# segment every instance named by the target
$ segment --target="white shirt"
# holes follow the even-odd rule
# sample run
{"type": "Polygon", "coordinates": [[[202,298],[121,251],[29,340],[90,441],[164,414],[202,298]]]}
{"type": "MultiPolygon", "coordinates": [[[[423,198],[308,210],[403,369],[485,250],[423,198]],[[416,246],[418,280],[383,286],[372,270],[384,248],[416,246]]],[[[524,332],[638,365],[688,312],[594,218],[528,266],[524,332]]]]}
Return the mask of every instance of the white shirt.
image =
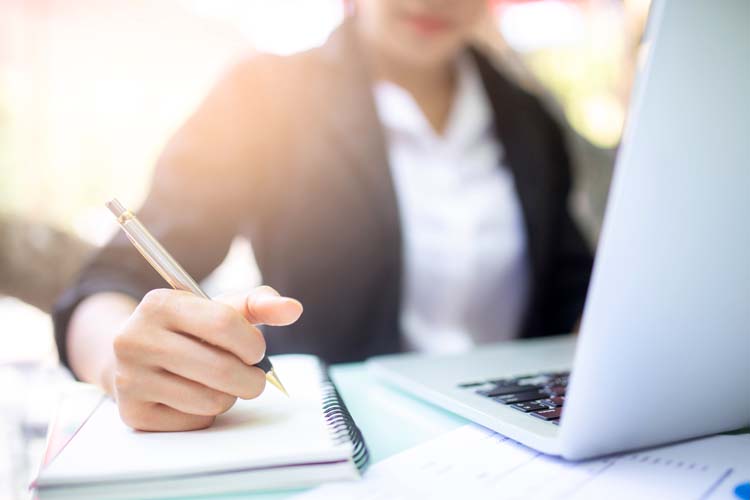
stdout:
{"type": "Polygon", "coordinates": [[[377,111],[384,128],[403,232],[404,267],[400,323],[406,348],[429,352],[455,352],[468,349],[476,343],[514,338],[519,332],[528,300],[530,278],[524,221],[511,172],[502,163],[503,150],[494,133],[492,111],[474,61],[465,56],[459,61],[456,95],[444,134],[436,133],[410,94],[391,82],[377,82],[373,89],[377,111]]]}

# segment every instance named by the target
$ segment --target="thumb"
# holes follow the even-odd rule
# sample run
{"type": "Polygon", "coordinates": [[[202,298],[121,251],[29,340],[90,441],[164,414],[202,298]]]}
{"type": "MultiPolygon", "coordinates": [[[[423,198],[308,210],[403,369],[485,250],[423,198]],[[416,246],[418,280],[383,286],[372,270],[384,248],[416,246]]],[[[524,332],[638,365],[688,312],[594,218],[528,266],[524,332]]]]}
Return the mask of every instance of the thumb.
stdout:
{"type": "Polygon", "coordinates": [[[260,286],[250,292],[223,296],[216,299],[233,307],[245,317],[251,324],[264,324],[274,326],[281,326],[294,323],[301,315],[303,311],[302,304],[296,299],[280,296],[278,292],[269,286],[260,286]]]}

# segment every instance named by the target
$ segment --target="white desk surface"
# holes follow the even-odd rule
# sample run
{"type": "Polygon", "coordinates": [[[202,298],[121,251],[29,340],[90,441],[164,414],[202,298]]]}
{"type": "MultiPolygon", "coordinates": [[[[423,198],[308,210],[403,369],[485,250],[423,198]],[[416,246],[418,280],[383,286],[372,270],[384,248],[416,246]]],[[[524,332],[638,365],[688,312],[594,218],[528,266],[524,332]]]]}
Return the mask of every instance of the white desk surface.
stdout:
{"type": "MultiPolygon", "coordinates": [[[[413,398],[390,387],[376,382],[361,362],[352,364],[336,365],[331,368],[331,375],[352,416],[363,433],[370,452],[372,465],[397,453],[468,423],[465,419],[413,398]]],[[[210,498],[226,500],[279,500],[289,498],[292,492],[278,493],[222,495],[212,497],[190,497],[190,500],[204,500],[210,498]]]]}

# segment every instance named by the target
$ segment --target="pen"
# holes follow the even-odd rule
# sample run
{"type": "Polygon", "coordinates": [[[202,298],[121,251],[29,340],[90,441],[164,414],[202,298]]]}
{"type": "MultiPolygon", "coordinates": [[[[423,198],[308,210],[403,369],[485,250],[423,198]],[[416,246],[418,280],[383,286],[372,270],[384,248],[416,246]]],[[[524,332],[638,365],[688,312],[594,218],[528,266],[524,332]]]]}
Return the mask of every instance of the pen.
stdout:
{"type": "MultiPolygon", "coordinates": [[[[203,291],[195,281],[142,224],[131,211],[126,209],[116,198],[106,203],[107,208],[114,214],[121,227],[130,241],[148,262],[174,289],[191,292],[196,295],[210,300],[209,296],[203,291]]],[[[268,357],[264,355],[263,359],[254,365],[264,371],[267,381],[288,396],[287,392],[277,375],[268,357]]]]}

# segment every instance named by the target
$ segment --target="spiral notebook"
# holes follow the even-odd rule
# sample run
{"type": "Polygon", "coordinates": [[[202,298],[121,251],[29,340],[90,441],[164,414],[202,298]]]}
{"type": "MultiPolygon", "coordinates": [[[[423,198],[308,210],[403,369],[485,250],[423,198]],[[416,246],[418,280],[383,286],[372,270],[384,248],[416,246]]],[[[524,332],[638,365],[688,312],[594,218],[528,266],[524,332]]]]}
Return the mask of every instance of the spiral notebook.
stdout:
{"type": "Polygon", "coordinates": [[[268,389],[257,399],[246,401],[239,400],[233,408],[217,418],[213,426],[201,431],[165,433],[153,433],[134,431],[121,422],[115,403],[108,399],[103,400],[63,449],[42,468],[34,486],[40,499],[90,499],[162,498],[250,491],[303,488],[334,480],[357,479],[368,462],[368,452],[363,439],[327,374],[325,366],[313,355],[284,355],[271,358],[290,395],[289,399],[276,390],[268,389]]]}

